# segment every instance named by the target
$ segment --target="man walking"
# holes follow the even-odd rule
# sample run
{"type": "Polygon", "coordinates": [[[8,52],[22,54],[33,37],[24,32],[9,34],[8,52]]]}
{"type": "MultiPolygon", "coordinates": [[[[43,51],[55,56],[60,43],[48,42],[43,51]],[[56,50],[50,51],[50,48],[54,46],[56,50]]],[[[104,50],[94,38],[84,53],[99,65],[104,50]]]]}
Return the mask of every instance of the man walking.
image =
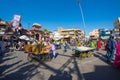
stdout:
{"type": "Polygon", "coordinates": [[[106,44],[107,51],[107,55],[106,53],[107,57],[107,61],[112,61],[112,59],[114,56],[115,44],[114,39],[113,41],[114,37],[112,36],[111,35],[106,44]]]}

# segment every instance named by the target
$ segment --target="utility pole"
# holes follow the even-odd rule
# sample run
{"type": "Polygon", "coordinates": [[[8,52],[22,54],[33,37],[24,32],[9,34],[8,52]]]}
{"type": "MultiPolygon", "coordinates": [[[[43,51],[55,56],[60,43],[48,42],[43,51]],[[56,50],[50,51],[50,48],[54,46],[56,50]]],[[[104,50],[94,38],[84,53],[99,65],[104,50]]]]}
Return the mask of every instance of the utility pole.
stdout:
{"type": "Polygon", "coordinates": [[[81,0],[77,0],[77,2],[79,6],[82,18],[84,29],[84,40],[85,42],[86,31],[86,27],[84,18],[83,11],[81,5],[81,0]]]}

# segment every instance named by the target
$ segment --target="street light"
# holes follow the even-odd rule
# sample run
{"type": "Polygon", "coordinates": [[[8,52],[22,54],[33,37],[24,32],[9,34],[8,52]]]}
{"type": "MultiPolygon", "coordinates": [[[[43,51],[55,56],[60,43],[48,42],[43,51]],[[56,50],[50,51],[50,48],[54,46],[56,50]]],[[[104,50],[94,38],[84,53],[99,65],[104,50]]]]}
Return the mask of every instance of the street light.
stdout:
{"type": "Polygon", "coordinates": [[[80,10],[82,18],[84,29],[84,41],[85,39],[86,34],[85,27],[86,29],[85,25],[85,22],[83,12],[80,2],[80,0],[77,0],[80,10]]]}

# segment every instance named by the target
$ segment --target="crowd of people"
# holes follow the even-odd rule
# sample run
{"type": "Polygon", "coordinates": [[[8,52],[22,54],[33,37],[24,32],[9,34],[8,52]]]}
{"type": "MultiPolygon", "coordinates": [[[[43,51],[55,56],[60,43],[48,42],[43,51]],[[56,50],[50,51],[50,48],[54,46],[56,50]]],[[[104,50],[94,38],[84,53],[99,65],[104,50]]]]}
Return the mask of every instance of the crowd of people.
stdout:
{"type": "MultiPolygon", "coordinates": [[[[24,50],[26,52],[36,54],[46,53],[50,54],[48,53],[52,54],[52,57],[50,58],[55,59],[56,55],[56,50],[58,46],[65,48],[63,49],[63,53],[66,53],[68,49],[71,49],[77,47],[82,46],[81,42],[77,39],[71,40],[65,40],[65,39],[61,41],[62,40],[56,41],[52,39],[48,39],[50,38],[43,40],[39,40],[39,38],[34,39],[36,40],[30,41],[25,41],[18,39],[16,42],[16,45],[14,45],[15,46],[17,50],[24,50]]],[[[100,48],[103,47],[104,47],[104,50],[106,50],[106,57],[108,62],[109,62],[113,61],[114,58],[114,63],[113,64],[115,68],[116,68],[120,67],[120,41],[117,37],[115,40],[113,36],[110,36],[110,38],[106,40],[96,39],[98,40],[89,40],[87,41],[87,45],[84,46],[86,46],[94,48],[96,48],[97,51],[100,51],[100,48]]],[[[0,36],[0,54],[1,56],[4,52],[6,48],[7,47],[12,46],[13,48],[13,42],[14,44],[15,42],[13,39],[13,37],[7,38],[2,37],[4,36],[0,36]]]]}
{"type": "MultiPolygon", "coordinates": [[[[107,39],[102,39],[98,38],[97,40],[91,39],[86,42],[88,44],[84,46],[87,46],[93,48],[94,48],[98,51],[100,51],[101,48],[105,48],[103,49],[107,52],[106,53],[107,62],[113,62],[113,66],[116,68],[119,68],[120,66],[120,39],[118,38],[114,38],[114,36],[111,36],[107,39]]],[[[77,44],[79,43],[74,43],[77,44]]],[[[75,44],[74,46],[76,46],[75,44]]]]}
{"type": "Polygon", "coordinates": [[[103,41],[103,40],[98,39],[97,42],[93,41],[91,41],[90,45],[91,43],[91,47],[97,47],[95,48],[99,51],[102,46],[104,47],[104,50],[106,50],[106,54],[107,62],[113,62],[113,66],[116,68],[119,68],[120,66],[120,39],[118,38],[115,39],[113,36],[110,36],[109,39],[103,41]]]}

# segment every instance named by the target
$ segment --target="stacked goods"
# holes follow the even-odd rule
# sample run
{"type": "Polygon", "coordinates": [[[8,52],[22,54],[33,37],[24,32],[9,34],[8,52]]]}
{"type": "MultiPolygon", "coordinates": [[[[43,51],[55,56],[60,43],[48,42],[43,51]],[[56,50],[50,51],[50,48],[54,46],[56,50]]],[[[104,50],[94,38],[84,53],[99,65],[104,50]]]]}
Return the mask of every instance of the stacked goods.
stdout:
{"type": "Polygon", "coordinates": [[[49,45],[47,46],[42,48],[42,49],[41,53],[46,54],[50,53],[50,46],[49,45]]]}
{"type": "Polygon", "coordinates": [[[36,51],[37,46],[36,45],[32,45],[32,51],[30,51],[34,54],[37,54],[35,53],[36,51]]]}
{"type": "Polygon", "coordinates": [[[87,57],[90,57],[93,53],[93,51],[89,51],[87,54],[87,57]]]}
{"type": "Polygon", "coordinates": [[[87,52],[81,52],[80,55],[81,58],[86,58],[87,52]]]}
{"type": "Polygon", "coordinates": [[[48,53],[48,52],[45,47],[43,48],[42,49],[41,53],[44,54],[48,53]]]}
{"type": "Polygon", "coordinates": [[[51,50],[50,45],[44,46],[44,45],[40,43],[38,44],[31,45],[29,44],[30,45],[25,45],[25,52],[31,52],[33,54],[45,54],[43,53],[47,54],[45,53],[50,53],[50,48],[51,50]]]}
{"type": "MultiPolygon", "coordinates": [[[[31,49],[31,54],[27,55],[30,57],[34,59],[48,60],[50,59],[49,52],[50,54],[50,49],[51,49],[50,45],[44,46],[44,44],[40,43],[39,44],[35,44],[30,46],[28,45],[26,45],[25,50],[26,50],[31,49]]],[[[30,51],[30,50],[29,50],[29,51],[30,51]]]]}
{"type": "Polygon", "coordinates": [[[40,54],[40,45],[36,45],[35,54],[40,54]]]}
{"type": "Polygon", "coordinates": [[[32,53],[35,54],[43,54],[42,48],[43,50],[44,46],[41,44],[36,44],[38,45],[32,45],[32,53]]]}
{"type": "Polygon", "coordinates": [[[31,52],[32,50],[32,45],[25,45],[24,49],[25,47],[25,52],[31,52]]]}

